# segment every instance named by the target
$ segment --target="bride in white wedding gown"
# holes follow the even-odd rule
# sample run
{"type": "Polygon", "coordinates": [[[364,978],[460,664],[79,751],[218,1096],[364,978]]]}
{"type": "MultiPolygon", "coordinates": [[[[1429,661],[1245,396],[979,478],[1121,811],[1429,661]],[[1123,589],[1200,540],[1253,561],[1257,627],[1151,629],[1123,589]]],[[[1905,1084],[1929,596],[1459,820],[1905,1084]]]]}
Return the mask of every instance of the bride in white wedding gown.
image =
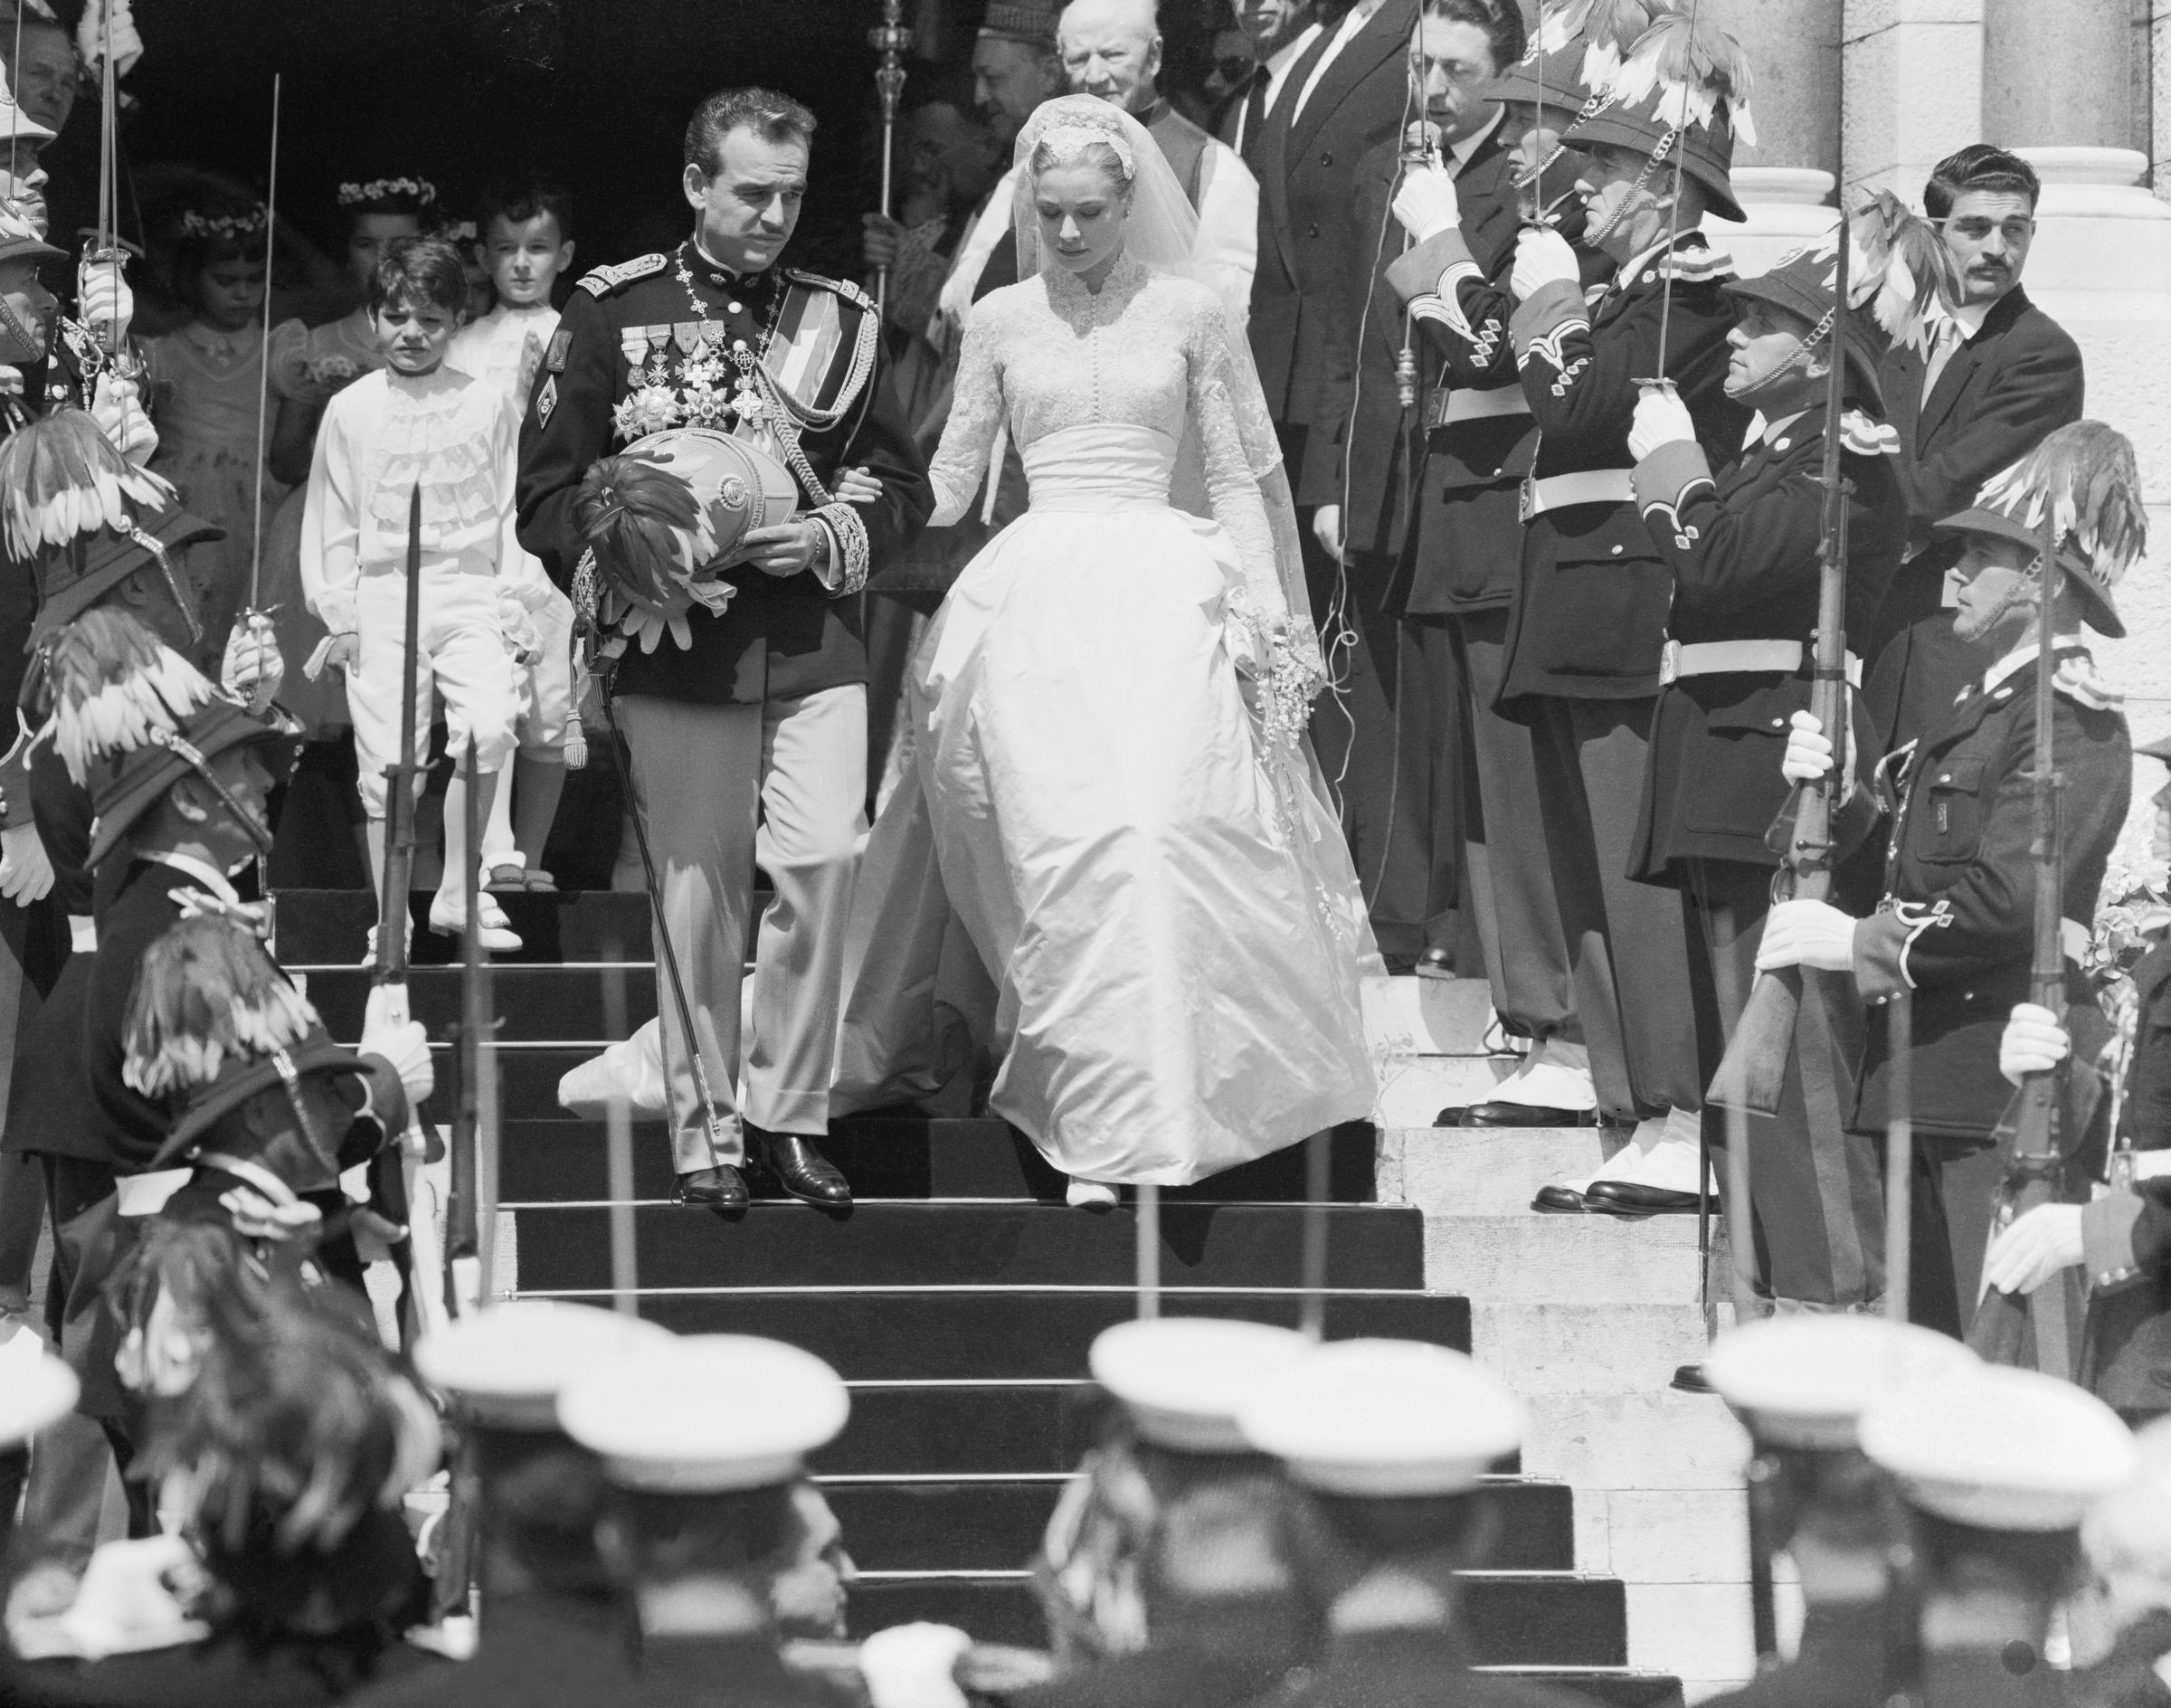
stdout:
{"type": "Polygon", "coordinates": [[[1361,977],[1380,970],[1341,830],[1303,734],[1308,701],[1323,682],[1278,451],[1246,346],[1209,289],[1184,275],[1196,219],[1160,151],[1134,119],[1093,97],[1044,104],[1018,140],[1019,283],[991,293],[972,312],[951,414],[932,466],[938,527],[958,521],[1013,436],[1031,482],[1031,508],[965,568],[924,640],[907,684],[915,760],[873,829],[855,898],[835,1108],[867,1107],[934,1089],[936,963],[952,908],[995,983],[998,1074],[990,1103],[1073,1180],[1072,1202],[1110,1202],[1114,1183],[1185,1184],[1369,1113],[1375,1095],[1359,998],[1361,977]]]}

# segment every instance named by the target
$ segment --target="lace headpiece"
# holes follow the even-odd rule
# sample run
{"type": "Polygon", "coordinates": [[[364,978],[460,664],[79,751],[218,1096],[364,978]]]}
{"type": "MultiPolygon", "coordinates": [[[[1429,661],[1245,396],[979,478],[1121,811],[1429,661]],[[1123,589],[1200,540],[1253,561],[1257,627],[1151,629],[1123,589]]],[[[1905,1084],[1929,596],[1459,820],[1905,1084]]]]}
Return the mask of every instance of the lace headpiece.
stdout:
{"type": "Polygon", "coordinates": [[[1069,164],[1081,158],[1088,148],[1095,145],[1107,147],[1115,157],[1125,184],[1132,182],[1136,175],[1136,158],[1130,143],[1119,129],[1073,120],[1051,126],[1037,138],[1036,150],[1046,149],[1051,164],[1069,164]]]}

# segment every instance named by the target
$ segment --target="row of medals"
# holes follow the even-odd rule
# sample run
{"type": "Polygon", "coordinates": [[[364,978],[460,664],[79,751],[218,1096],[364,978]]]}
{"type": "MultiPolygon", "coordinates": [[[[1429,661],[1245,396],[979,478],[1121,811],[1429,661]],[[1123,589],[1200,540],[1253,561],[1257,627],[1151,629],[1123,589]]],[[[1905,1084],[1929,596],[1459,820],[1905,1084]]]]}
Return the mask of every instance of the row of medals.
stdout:
{"type": "Polygon", "coordinates": [[[621,349],[628,366],[628,386],[638,389],[658,388],[672,392],[685,424],[727,429],[727,416],[753,427],[767,414],[767,406],[749,370],[733,374],[734,362],[724,347],[729,331],[725,325],[706,320],[621,327],[621,349]],[[678,385],[671,385],[668,352],[675,345],[682,358],[678,385]],[[735,380],[728,395],[723,386],[727,376],[735,380]]]}

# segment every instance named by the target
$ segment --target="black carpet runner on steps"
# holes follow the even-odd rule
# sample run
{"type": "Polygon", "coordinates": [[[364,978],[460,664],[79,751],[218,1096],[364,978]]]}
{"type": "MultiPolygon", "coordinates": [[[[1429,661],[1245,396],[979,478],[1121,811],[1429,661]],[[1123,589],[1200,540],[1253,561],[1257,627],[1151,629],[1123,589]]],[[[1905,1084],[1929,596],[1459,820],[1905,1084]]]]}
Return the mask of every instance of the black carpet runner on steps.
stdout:
{"type": "MultiPolygon", "coordinates": [[[[843,1216],[767,1198],[735,1222],[665,1203],[672,1172],[661,1124],[637,1124],[633,1159],[641,1312],[678,1331],[755,1333],[799,1344],[830,1362],[855,1388],[852,1422],[817,1464],[862,1575],[850,1598],[856,1631],[926,1618],[958,1625],[988,1641],[1043,1643],[1044,1625],[1021,1577],[1065,1477],[1095,1438],[1102,1400],[1085,1375],[1093,1337],[1133,1314],[1134,1208],[1089,1215],[1061,1206],[1062,1180],[1023,1137],[993,1118],[934,1120],[904,1110],[839,1120],[823,1148],[853,1181],[858,1202],[843,1216]]],[[[621,1001],[630,1027],[657,1011],[646,901],[640,894],[567,894],[502,897],[527,948],[494,964],[502,1096],[501,1198],[513,1217],[519,1292],[607,1301],[610,1285],[607,1165],[601,1125],[572,1119],[555,1102],[559,1077],[604,1047],[606,1001],[621,1001]]],[[[1574,1494],[1563,1484],[1519,1478],[1511,1461],[1495,1485],[1508,1510],[1498,1570],[1469,1577],[1465,1615],[1481,1661],[1629,1708],[1680,1703],[1678,1681],[1628,1670],[1625,1587],[1574,1573],[1574,1494]]],[[[1162,1197],[1163,1311],[1296,1324],[1305,1160],[1300,1146],[1162,1197]]],[[[1371,1126],[1351,1123],[1332,1139],[1328,1335],[1406,1337],[1469,1350],[1469,1302],[1424,1291],[1424,1219],[1417,1208],[1377,1203],[1371,1126]]],[[[357,965],[374,906],[361,894],[289,891],[278,897],[278,947],[339,1039],[358,1035],[370,975],[357,965]]],[[[415,1014],[441,1033],[460,1007],[454,942],[418,935],[412,995],[415,1014]]],[[[449,1083],[424,1110],[441,1123],[453,1114],[449,1083]]]]}

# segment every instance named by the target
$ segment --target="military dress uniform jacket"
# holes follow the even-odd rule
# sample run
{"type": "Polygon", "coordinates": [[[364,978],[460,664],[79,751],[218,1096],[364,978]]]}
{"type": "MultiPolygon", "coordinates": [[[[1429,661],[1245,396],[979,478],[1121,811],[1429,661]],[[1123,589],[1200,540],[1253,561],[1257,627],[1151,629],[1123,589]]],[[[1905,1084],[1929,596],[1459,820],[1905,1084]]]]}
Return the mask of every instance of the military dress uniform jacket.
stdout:
{"type": "Polygon", "coordinates": [[[690,649],[665,637],[651,653],[630,648],[618,669],[616,692],[712,705],[788,699],[867,679],[858,593],[921,525],[933,508],[924,466],[887,377],[871,301],[854,286],[782,267],[744,278],[714,265],[689,241],[675,251],[590,271],[574,292],[535,379],[520,434],[517,536],[568,591],[584,547],[574,504],[590,464],[665,426],[707,425],[731,431],[738,347],[758,358],[798,406],[804,460],[826,488],[848,466],[866,465],[883,486],[882,498],[865,507],[827,503],[800,479],[800,510],[817,514],[832,533],[831,569],[843,574],[832,591],[811,570],[780,579],[747,565],[729,573],[737,591],[722,614],[689,611],[690,649]]]}
{"type": "Polygon", "coordinates": [[[1407,103],[1405,63],[1418,0],[1387,0],[1329,64],[1298,113],[1304,89],[1339,26],[1329,26],[1293,66],[1258,144],[1255,169],[1260,183],[1260,223],[1248,332],[1269,412],[1276,423],[1332,432],[1330,384],[1337,365],[1337,343],[1353,339],[1379,232],[1367,236],[1357,228],[1351,176],[1365,152],[1400,131],[1407,103]]]}
{"type": "Polygon", "coordinates": [[[511,1596],[492,1595],[480,1624],[479,1640],[472,1657],[463,1663],[412,1671],[347,1699],[346,1708],[599,1708],[630,1700],[637,1684],[626,1616],[610,1600],[531,1589],[511,1596]]]}
{"type": "MultiPolygon", "coordinates": [[[[1435,618],[1509,608],[1518,581],[1523,533],[1518,496],[1537,449],[1538,429],[1522,393],[1509,324],[1514,303],[1505,288],[1520,226],[1512,156],[1487,140],[1456,176],[1461,224],[1405,251],[1388,263],[1384,280],[1408,317],[1429,384],[1419,400],[1424,448],[1411,503],[1409,534],[1389,607],[1410,618],[1435,618]]],[[[1596,251],[1583,251],[1609,273],[1611,262],[1596,251]]]]}
{"type": "Polygon", "coordinates": [[[1662,374],[1674,382],[1711,460],[1721,463],[1740,447],[1749,414],[1722,392],[1735,307],[1721,287],[1733,274],[1730,261],[1698,232],[1685,232],[1673,245],[1643,257],[1589,305],[1578,285],[1549,284],[1518,307],[1510,324],[1523,389],[1541,434],[1525,505],[1528,518],[1498,709],[1510,717],[1527,716],[1531,696],[1635,700],[1657,694],[1672,593],[1672,572],[1645,529],[1630,493],[1627,439],[1641,381],[1662,374]],[[1666,274],[1673,278],[1666,350],[1659,349],[1666,274]]]}
{"type": "Polygon", "coordinates": [[[1934,523],[1969,506],[1981,485],[2024,454],[2052,429],[2081,419],[2085,381],[2081,354],[2071,337],[2017,286],[1991,308],[1977,333],[1952,351],[1929,397],[1921,394],[1926,363],[1920,352],[1904,342],[1890,349],[1880,363],[1880,386],[1901,445],[1900,475],[1909,508],[1909,548],[1916,554],[1898,577],[1873,643],[1879,648],[1905,627],[1940,610],[1944,574],[1959,557],[1965,540],[1932,535],[1934,523]]]}
{"type": "Polygon", "coordinates": [[[1887,1682],[1891,1638],[1882,1602],[1838,1606],[1808,1608],[1793,1659],[1759,1674],[1738,1689],[1706,1700],[1709,1708],[1882,1708],[1893,1693],[1887,1682]]]}
{"type": "MultiPolygon", "coordinates": [[[[1854,978],[1864,999],[1875,1004],[1912,987],[1912,1120],[1917,1136],[1977,1148],[1989,1140],[2010,1096],[1997,1067],[1999,1040],[2013,1005],[2030,999],[2034,928],[2033,795],[2035,661],[2030,659],[1987,689],[1974,683],[1942,721],[1886,766],[1901,796],[1891,828],[1881,910],[1854,933],[1854,978]]],[[[2112,846],[2125,821],[2130,791],[2130,746],[2124,716],[2078,681],[2088,655],[2077,640],[2059,644],[2059,686],[2053,698],[2055,764],[2062,776],[2063,909],[2068,921],[2090,920],[2112,846]]],[[[1882,1134],[1887,1126],[1890,1066],[1886,1028],[1872,1024],[1852,1131],[1882,1134]]],[[[2079,990],[2080,971],[2069,962],[2069,978],[2079,990]]]]}
{"type": "MultiPolygon", "coordinates": [[[[1714,480],[1693,441],[1660,446],[1635,471],[1635,488],[1650,538],[1673,572],[1674,587],[1666,659],[1676,678],[1662,688],[1653,722],[1641,818],[1629,873],[1645,881],[1680,886],[1679,861],[1708,859],[1775,868],[1780,860],[1764,840],[1790,789],[1779,768],[1793,712],[1809,708],[1819,597],[1824,509],[1825,415],[1814,409],[1755,441],[1714,480]],[[1801,662],[1791,670],[1698,670],[1696,647],[1738,641],[1778,641],[1799,647],[1801,662]]],[[[1891,430],[1852,410],[1843,419],[1842,477],[1852,484],[1844,621],[1849,638],[1866,633],[1898,565],[1904,517],[1891,430]]],[[[1838,826],[1834,859],[1844,859],[1872,829],[1876,815],[1868,789],[1868,755],[1858,755],[1857,806],[1838,826]]]]}
{"type": "Polygon", "coordinates": [[[168,1135],[171,1122],[166,1106],[128,1086],[123,1078],[127,1013],[139,968],[151,945],[182,917],[178,892],[203,889],[202,879],[178,868],[150,860],[135,860],[100,924],[99,948],[85,984],[81,1015],[81,1051],[91,1098],[90,1107],[81,1112],[118,1174],[129,1175],[147,1168],[168,1135]]]}
{"type": "Polygon", "coordinates": [[[1585,1698],[1536,1684],[1475,1672],[1467,1645],[1453,1630],[1438,1627],[1406,1627],[1336,1634],[1313,1665],[1308,1684],[1275,1700],[1277,1708],[1588,1708],[1585,1698]]]}

